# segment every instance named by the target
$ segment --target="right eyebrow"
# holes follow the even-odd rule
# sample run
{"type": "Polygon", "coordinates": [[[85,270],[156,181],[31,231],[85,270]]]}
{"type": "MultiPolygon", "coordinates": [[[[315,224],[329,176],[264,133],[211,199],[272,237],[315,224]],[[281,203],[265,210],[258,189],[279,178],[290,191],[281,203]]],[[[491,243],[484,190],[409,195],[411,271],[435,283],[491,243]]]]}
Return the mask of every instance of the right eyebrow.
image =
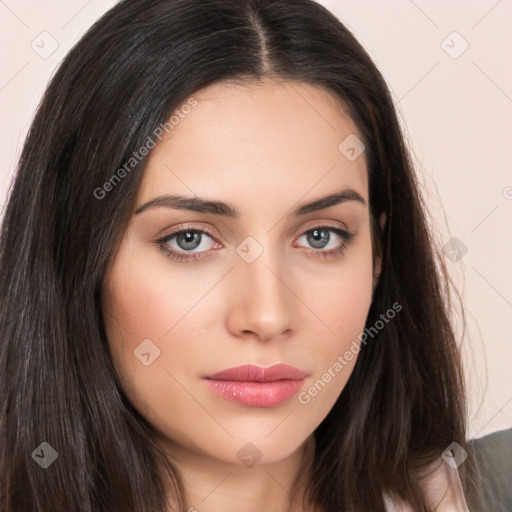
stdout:
{"type": "Polygon", "coordinates": [[[239,211],[233,206],[221,201],[208,200],[197,197],[190,197],[175,195],[164,195],[152,199],[136,209],[135,214],[139,214],[149,209],[163,207],[181,210],[189,210],[198,212],[207,213],[235,218],[239,218],[241,216],[239,211]]]}

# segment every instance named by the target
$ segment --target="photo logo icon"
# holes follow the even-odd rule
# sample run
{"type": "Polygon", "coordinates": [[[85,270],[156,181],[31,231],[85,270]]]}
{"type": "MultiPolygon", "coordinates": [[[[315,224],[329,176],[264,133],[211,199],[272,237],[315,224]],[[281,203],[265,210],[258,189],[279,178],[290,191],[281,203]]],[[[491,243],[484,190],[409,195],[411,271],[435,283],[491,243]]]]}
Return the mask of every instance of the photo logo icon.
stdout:
{"type": "Polygon", "coordinates": [[[468,251],[468,249],[462,241],[456,237],[453,237],[444,245],[443,250],[444,253],[450,261],[454,262],[459,262],[464,256],[468,251]]]}
{"type": "Polygon", "coordinates": [[[44,469],[48,468],[58,457],[58,453],[50,444],[46,442],[42,442],[32,453],[31,455],[33,459],[38,465],[44,469]]]}
{"type": "Polygon", "coordinates": [[[456,442],[451,443],[447,449],[442,452],[442,458],[449,464],[452,469],[458,468],[467,458],[469,454],[456,442]]]}
{"type": "Polygon", "coordinates": [[[263,252],[263,248],[252,236],[248,236],[236,247],[236,251],[239,256],[245,261],[250,264],[256,260],[263,252]]]}
{"type": "Polygon", "coordinates": [[[469,44],[466,39],[464,39],[462,35],[456,31],[452,31],[441,43],[441,47],[452,59],[456,59],[460,57],[468,48],[469,44]]]}
{"type": "Polygon", "coordinates": [[[160,355],[160,350],[157,345],[153,343],[151,339],[144,339],[136,348],[134,351],[134,355],[146,366],[151,365],[160,355]]]}
{"type": "Polygon", "coordinates": [[[47,59],[56,51],[59,46],[58,42],[53,37],[52,35],[45,31],[42,31],[31,43],[31,48],[43,59],[47,59]]]}
{"type": "Polygon", "coordinates": [[[237,457],[246,467],[250,468],[254,466],[262,457],[262,452],[251,442],[247,442],[237,453],[237,457]]]}

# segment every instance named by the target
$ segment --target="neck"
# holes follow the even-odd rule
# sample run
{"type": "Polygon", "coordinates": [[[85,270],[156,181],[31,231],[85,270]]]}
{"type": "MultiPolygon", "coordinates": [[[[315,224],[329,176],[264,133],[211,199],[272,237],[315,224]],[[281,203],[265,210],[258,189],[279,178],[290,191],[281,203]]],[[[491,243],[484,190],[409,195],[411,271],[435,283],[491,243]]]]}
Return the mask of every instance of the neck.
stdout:
{"type": "MultiPolygon", "coordinates": [[[[165,449],[181,474],[187,497],[187,512],[240,512],[259,512],[263,510],[270,512],[315,512],[305,506],[305,485],[309,476],[315,450],[315,440],[312,434],[308,439],[286,458],[267,464],[256,464],[250,467],[214,459],[203,453],[198,453],[178,445],[169,440],[165,440],[165,449]],[[296,494],[292,486],[297,479],[296,494]]],[[[171,507],[174,500],[170,499],[171,507]]]]}

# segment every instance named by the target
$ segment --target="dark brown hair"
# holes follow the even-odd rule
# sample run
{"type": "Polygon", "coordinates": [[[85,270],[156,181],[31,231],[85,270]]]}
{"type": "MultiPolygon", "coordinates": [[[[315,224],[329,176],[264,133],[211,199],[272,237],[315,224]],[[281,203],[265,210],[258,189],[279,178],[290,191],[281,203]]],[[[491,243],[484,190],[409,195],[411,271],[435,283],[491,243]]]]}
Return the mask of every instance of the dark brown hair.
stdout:
{"type": "MultiPolygon", "coordinates": [[[[185,492],[179,474],[158,447],[153,428],[126,399],[111,360],[100,306],[102,285],[130,218],[146,159],[142,159],[103,199],[95,194],[182,102],[199,90],[217,81],[244,80],[255,81],[267,76],[317,85],[335,94],[346,105],[363,138],[369,178],[370,207],[374,228],[382,212],[388,216],[383,232],[376,232],[382,253],[382,269],[367,320],[369,327],[396,301],[404,308],[360,353],[352,375],[331,411],[315,431],[316,451],[307,485],[309,500],[327,512],[384,511],[383,492],[409,501],[418,512],[430,510],[414,475],[455,442],[466,448],[466,405],[460,357],[450,319],[449,281],[426,221],[426,215],[390,93],[378,69],[348,29],[326,9],[310,0],[123,0],[96,22],[64,59],[44,94],[24,146],[1,228],[0,269],[0,510],[4,512],[53,511],[110,512],[164,512],[168,504],[156,466],[166,464],[173,482],[179,510],[187,510],[185,492]],[[44,441],[58,451],[58,459],[45,470],[35,463],[31,453],[44,441]]],[[[471,493],[472,456],[459,469],[466,492],[471,493]]]]}

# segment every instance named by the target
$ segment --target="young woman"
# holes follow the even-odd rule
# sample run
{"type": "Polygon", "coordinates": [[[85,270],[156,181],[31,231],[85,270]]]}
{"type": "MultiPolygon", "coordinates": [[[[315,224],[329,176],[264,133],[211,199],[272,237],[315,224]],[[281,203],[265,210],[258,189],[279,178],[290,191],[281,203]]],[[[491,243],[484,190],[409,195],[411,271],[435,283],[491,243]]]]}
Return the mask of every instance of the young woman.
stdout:
{"type": "Polygon", "coordinates": [[[460,357],[451,323],[448,279],[436,249],[388,89],[379,71],[351,33],[328,11],[311,0],[124,0],[103,16],[68,54],[48,87],[26,141],[2,225],[0,263],[1,332],[0,369],[0,508],[3,512],[40,511],[135,512],[200,511],[464,511],[478,499],[474,465],[466,439],[466,406],[460,357]]]}

